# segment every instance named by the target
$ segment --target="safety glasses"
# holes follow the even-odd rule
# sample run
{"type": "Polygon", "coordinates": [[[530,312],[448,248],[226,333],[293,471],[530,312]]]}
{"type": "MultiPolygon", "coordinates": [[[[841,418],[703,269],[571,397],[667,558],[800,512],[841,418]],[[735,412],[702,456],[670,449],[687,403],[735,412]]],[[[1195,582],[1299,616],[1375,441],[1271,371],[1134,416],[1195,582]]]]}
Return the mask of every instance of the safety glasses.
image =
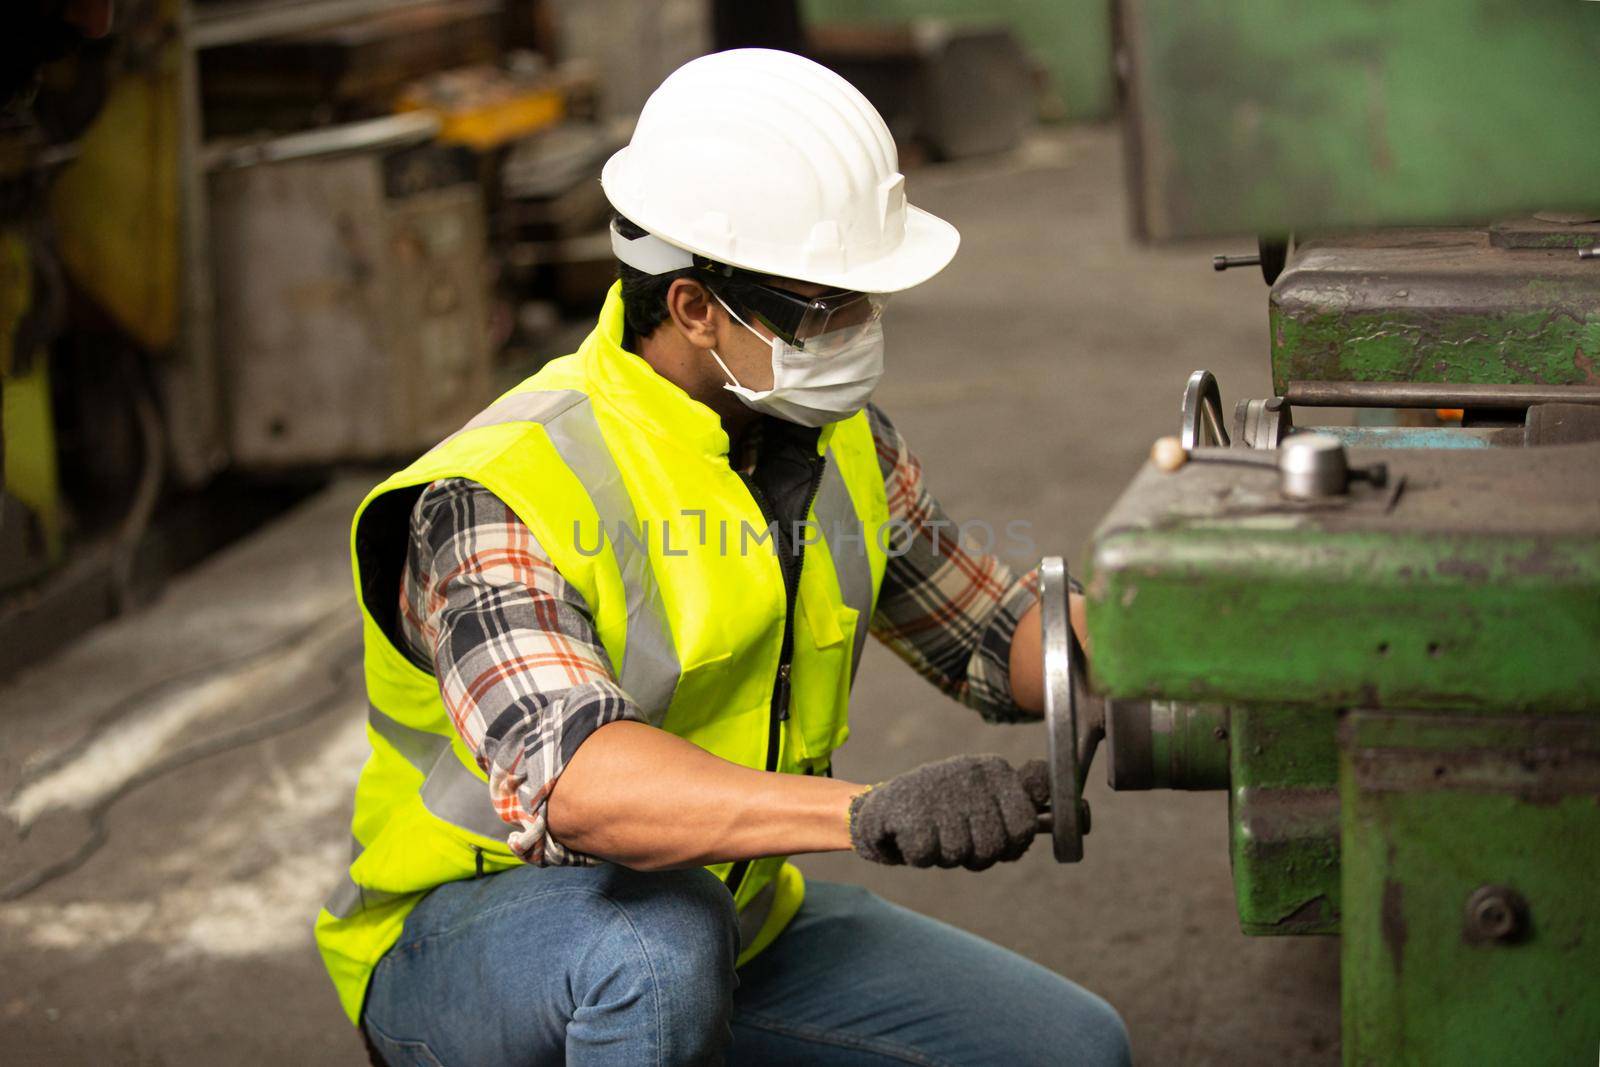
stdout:
{"type": "Polygon", "coordinates": [[[808,297],[757,281],[737,277],[717,282],[726,299],[741,307],[780,339],[804,351],[810,341],[814,347],[827,335],[843,330],[854,332],[874,324],[881,316],[887,299],[886,294],[839,291],[808,297]]]}

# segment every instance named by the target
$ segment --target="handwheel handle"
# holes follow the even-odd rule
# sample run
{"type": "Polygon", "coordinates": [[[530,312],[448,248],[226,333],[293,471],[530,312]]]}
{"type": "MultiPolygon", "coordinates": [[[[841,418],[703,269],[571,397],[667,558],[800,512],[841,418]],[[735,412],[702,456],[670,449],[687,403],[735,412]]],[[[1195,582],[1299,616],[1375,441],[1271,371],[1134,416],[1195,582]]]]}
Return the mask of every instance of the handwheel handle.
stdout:
{"type": "Polygon", "coordinates": [[[1082,798],[1084,775],[1079,768],[1078,693],[1086,675],[1082,650],[1070,624],[1069,605],[1070,585],[1065,561],[1060,557],[1046,557],[1041,563],[1039,571],[1045,710],[1052,805],[1050,825],[1054,856],[1058,862],[1077,862],[1083,857],[1083,837],[1087,830],[1087,807],[1082,798]]]}

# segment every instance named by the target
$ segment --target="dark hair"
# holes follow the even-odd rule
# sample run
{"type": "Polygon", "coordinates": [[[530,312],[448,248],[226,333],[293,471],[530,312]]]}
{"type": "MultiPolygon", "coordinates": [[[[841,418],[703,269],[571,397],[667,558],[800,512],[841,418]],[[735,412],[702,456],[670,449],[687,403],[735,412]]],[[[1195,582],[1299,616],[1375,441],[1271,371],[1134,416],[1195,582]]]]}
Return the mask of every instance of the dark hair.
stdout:
{"type": "MultiPolygon", "coordinates": [[[[708,275],[697,267],[689,267],[659,275],[650,275],[619,261],[618,267],[626,328],[624,346],[631,349],[636,341],[651,336],[660,325],[669,318],[667,295],[672,282],[680,278],[688,278],[707,285],[708,275]]],[[[622,236],[631,240],[645,236],[647,232],[621,215],[617,215],[614,222],[622,236]]]]}

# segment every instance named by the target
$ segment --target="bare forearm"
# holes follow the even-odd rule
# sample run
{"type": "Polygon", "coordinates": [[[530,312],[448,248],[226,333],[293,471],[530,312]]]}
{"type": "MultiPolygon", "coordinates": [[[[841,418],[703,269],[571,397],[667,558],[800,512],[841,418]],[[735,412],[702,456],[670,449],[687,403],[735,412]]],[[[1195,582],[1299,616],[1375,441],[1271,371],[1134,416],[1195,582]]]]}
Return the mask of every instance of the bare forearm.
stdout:
{"type": "MultiPolygon", "coordinates": [[[[1009,669],[1013,698],[1017,705],[1029,711],[1043,711],[1043,683],[1042,638],[1039,604],[1035,603],[1019,620],[1012,642],[1009,658],[1009,669]]],[[[1087,630],[1084,598],[1076,592],[1069,595],[1069,615],[1072,627],[1087,652],[1087,630]]]]}
{"type": "Polygon", "coordinates": [[[851,798],[866,787],[834,779],[754,771],[722,759],[676,736],[640,723],[620,720],[597,729],[574,753],[549,797],[547,809],[549,833],[565,847],[638,869],[658,869],[851,848],[848,811],[851,798]]]}

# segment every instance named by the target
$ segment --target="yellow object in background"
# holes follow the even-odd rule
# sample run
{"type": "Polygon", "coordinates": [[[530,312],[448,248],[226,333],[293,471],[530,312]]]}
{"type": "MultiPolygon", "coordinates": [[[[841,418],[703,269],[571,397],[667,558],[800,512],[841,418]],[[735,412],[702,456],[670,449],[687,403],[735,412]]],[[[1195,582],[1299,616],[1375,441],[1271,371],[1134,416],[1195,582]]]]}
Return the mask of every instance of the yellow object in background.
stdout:
{"type": "Polygon", "coordinates": [[[396,111],[429,110],[441,120],[440,142],[464,145],[478,151],[491,150],[561,121],[566,112],[566,91],[542,79],[530,82],[490,67],[475,67],[441,73],[409,86],[396,103],[396,111]]]}
{"type": "MultiPolygon", "coordinates": [[[[181,45],[175,35],[146,68],[120,76],[111,86],[103,109],[79,142],[79,157],[64,169],[51,190],[51,215],[60,255],[70,275],[138,342],[149,350],[166,349],[176,341],[180,318],[180,215],[179,184],[181,45]]],[[[163,19],[176,20],[179,0],[161,0],[163,19]]]]}
{"type": "Polygon", "coordinates": [[[18,324],[33,301],[32,260],[26,241],[16,231],[0,231],[0,380],[0,432],[4,441],[4,490],[35,514],[44,537],[47,556],[53,562],[61,557],[61,516],[56,449],[47,360],[41,352],[29,361],[11,350],[18,324]],[[26,372],[18,373],[18,366],[31,363],[26,372]]]}

